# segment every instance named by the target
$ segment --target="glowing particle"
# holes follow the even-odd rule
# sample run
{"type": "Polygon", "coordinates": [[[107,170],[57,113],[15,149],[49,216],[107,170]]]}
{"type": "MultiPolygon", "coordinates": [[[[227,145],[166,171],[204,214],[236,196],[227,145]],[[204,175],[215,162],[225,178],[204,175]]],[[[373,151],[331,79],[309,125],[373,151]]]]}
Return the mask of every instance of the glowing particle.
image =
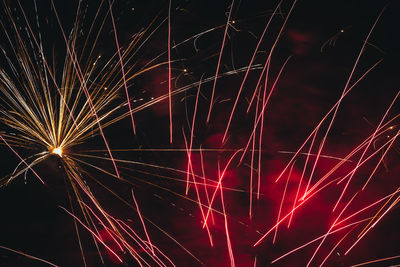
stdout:
{"type": "Polygon", "coordinates": [[[62,148],[60,147],[55,147],[57,148],[52,148],[54,149],[50,152],[57,155],[60,157],[62,157],[62,148]]]}

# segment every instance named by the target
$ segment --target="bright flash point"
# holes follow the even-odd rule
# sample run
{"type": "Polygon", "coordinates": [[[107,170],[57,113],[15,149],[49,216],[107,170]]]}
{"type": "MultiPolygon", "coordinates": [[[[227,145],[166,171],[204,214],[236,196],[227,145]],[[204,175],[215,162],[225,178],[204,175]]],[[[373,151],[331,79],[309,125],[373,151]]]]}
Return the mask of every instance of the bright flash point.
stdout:
{"type": "Polygon", "coordinates": [[[62,149],[59,147],[55,148],[53,148],[52,152],[51,150],[52,153],[57,155],[61,157],[62,155],[62,149]]]}

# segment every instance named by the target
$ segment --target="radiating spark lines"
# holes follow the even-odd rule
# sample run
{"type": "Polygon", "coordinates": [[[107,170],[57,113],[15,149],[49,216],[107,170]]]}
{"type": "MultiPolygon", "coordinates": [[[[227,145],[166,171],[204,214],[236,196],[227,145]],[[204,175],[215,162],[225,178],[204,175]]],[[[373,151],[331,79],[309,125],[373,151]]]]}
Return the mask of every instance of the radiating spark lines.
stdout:
{"type": "Polygon", "coordinates": [[[1,249],[7,250],[24,256],[28,258],[42,262],[47,264],[51,266],[58,267],[58,265],[56,265],[50,262],[43,259],[38,258],[34,256],[24,253],[20,251],[9,248],[2,246],[0,246],[1,249]]]}
{"type": "Polygon", "coordinates": [[[110,12],[110,16],[111,18],[114,31],[115,40],[119,58],[120,61],[122,74],[124,87],[125,89],[128,107],[129,107],[129,111],[131,116],[131,121],[133,129],[134,134],[136,134],[136,130],[133,116],[131,104],[131,100],[130,99],[126,81],[124,66],[123,60],[122,59],[120,46],[119,44],[117,32],[114,17],[112,11],[112,5],[111,0],[109,0],[110,12]]]}
{"type": "MultiPolygon", "coordinates": [[[[150,4],[105,0],[95,3],[87,0],[64,4],[55,0],[26,2],[2,0],[0,24],[3,35],[0,40],[0,142],[5,154],[13,158],[1,168],[0,189],[18,188],[21,175],[25,187],[40,186],[52,191],[51,184],[63,183],[63,188],[55,193],[66,201],[56,205],[70,220],[67,229],[73,229],[79,264],[161,266],[263,266],[276,264],[313,266],[381,264],[398,259],[393,243],[382,244],[370,261],[354,264],[363,260],[358,252],[382,237],[380,225],[395,226],[400,199],[400,186],[397,182],[400,126],[400,116],[397,112],[400,91],[390,84],[396,77],[384,73],[393,63],[381,64],[386,54],[379,30],[388,29],[386,7],[368,15],[369,26],[352,35],[343,36],[344,49],[339,43],[327,51],[324,33],[331,24],[313,20],[313,30],[302,28],[313,15],[323,20],[316,7],[304,12],[308,4],[292,0],[281,0],[274,3],[215,2],[205,1],[207,12],[195,1],[168,0],[150,17],[145,12],[150,4]],[[371,49],[371,42],[384,49],[371,49]],[[145,25],[137,25],[141,18],[145,25]]],[[[54,266],[65,265],[57,258],[22,249],[26,253],[8,247],[21,247],[2,242],[0,248],[21,257],[54,266]]],[[[342,23],[340,14],[335,13],[331,23],[342,23]]]]}
{"type": "Polygon", "coordinates": [[[211,113],[214,103],[214,98],[216,85],[219,74],[219,70],[221,62],[223,52],[225,45],[226,40],[229,27],[233,8],[234,4],[234,0],[232,0],[229,10],[226,24],[223,37],[220,51],[218,55],[218,60],[216,69],[214,77],[215,77],[214,80],[212,92],[211,96],[209,109],[207,117],[207,123],[210,121],[211,113]]]}

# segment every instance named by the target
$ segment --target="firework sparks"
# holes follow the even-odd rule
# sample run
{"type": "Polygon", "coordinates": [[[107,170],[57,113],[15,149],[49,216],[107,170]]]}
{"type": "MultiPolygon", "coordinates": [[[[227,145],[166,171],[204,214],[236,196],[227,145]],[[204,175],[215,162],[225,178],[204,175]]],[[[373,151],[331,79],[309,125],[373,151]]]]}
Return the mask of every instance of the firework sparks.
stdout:
{"type": "Polygon", "coordinates": [[[58,155],[60,157],[62,157],[63,150],[62,147],[56,147],[52,149],[51,152],[52,153],[58,155]]]}
{"type": "MultiPolygon", "coordinates": [[[[0,18],[3,35],[0,40],[0,137],[4,155],[14,160],[4,160],[0,185],[6,203],[25,201],[18,209],[31,207],[29,202],[16,196],[32,187],[32,199],[47,198],[40,190],[55,190],[58,201],[55,205],[64,224],[57,229],[69,229],[67,234],[49,243],[75,246],[77,253],[45,253],[11,241],[19,235],[10,229],[10,238],[2,239],[0,249],[12,260],[10,254],[54,266],[68,264],[91,266],[179,266],[183,265],[224,266],[262,266],[273,264],[319,266],[343,264],[357,266],[399,260],[396,244],[399,235],[395,232],[372,254],[368,244],[387,238],[385,227],[392,229],[399,221],[394,212],[400,201],[400,190],[397,180],[399,123],[398,106],[399,91],[393,87],[393,63],[387,63],[388,56],[397,55],[390,38],[382,36],[382,27],[389,31],[394,6],[366,5],[362,8],[350,4],[349,10],[340,10],[340,4],[323,7],[315,1],[305,3],[292,0],[258,4],[232,1],[221,3],[205,2],[206,9],[197,1],[168,1],[161,6],[154,1],[144,4],[134,4],[130,1],[80,1],[65,8],[61,1],[33,2],[3,0],[0,18]]],[[[35,209],[33,217],[52,216],[35,209]]],[[[15,224],[15,230],[26,220],[25,216],[15,224]]]]}

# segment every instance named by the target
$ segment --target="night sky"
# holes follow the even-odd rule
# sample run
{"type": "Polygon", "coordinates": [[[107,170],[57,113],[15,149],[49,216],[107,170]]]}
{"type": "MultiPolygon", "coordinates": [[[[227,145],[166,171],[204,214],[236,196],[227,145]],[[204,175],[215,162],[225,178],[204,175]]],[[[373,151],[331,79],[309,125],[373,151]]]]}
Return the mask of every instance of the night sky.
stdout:
{"type": "MultiPolygon", "coordinates": [[[[339,99],[368,33],[381,11],[382,15],[366,44],[364,51],[350,81],[350,86],[379,60],[384,59],[356,85],[341,103],[310,182],[312,186],[375,131],[387,109],[400,88],[398,16],[400,10],[397,1],[364,1],[360,0],[334,1],[299,0],[294,7],[270,60],[267,94],[287,59],[264,113],[261,139],[259,125],[256,131],[254,160],[252,165],[251,139],[256,115],[261,113],[263,87],[247,113],[247,108],[275,40],[294,1],[283,0],[261,44],[240,96],[225,143],[222,139],[245,72],[266,24],[279,1],[235,1],[219,68],[220,77],[217,81],[212,112],[207,124],[214,79],[231,1],[188,0],[172,1],[171,16],[171,45],[180,44],[171,50],[172,91],[187,88],[172,97],[173,140],[170,144],[170,123],[168,98],[151,105],[145,105],[168,93],[168,1],[149,0],[145,1],[117,0],[112,7],[120,47],[124,49],[139,31],[148,30],[138,42],[140,47],[125,67],[137,72],[149,65],[162,64],[128,81],[127,85],[134,114],[136,132],[134,136],[129,116],[105,128],[104,133],[115,158],[127,162],[117,162],[123,182],[99,169],[113,173],[114,168],[110,161],[93,158],[79,158],[97,168],[77,162],[83,179],[103,208],[113,216],[125,222],[143,238],[144,233],[130,193],[133,189],[152,243],[178,266],[231,266],[227,242],[226,223],[236,266],[306,266],[320,242],[314,243],[272,264],[281,255],[327,233],[346,204],[357,194],[340,218],[347,217],[368,205],[396,191],[399,186],[400,162],[399,142],[395,140],[365,190],[361,189],[386,149],[381,150],[355,173],[336,211],[332,212],[347,180],[338,185],[333,182],[294,212],[290,229],[286,220],[279,226],[274,244],[272,232],[255,247],[253,245],[285,215],[291,211],[307,156],[300,154],[279,181],[275,182],[296,152],[325,115],[339,99]],[[195,186],[190,186],[186,196],[186,174],[188,162],[185,140],[189,142],[195,105],[197,109],[193,138],[191,161],[196,175],[202,176],[203,170],[209,185],[200,189],[201,201],[208,209],[207,198],[214,193],[220,174],[236,151],[251,145],[240,162],[241,152],[228,165],[222,182],[224,206],[218,189],[208,222],[214,243],[211,247],[199,207],[195,186]],[[251,167],[253,171],[252,219],[249,218],[249,205],[251,167]],[[258,167],[261,171],[260,196],[256,196],[258,167]],[[203,83],[196,106],[198,81],[210,79],[203,83]],[[198,148],[204,149],[202,158],[198,148]],[[261,153],[257,149],[261,140],[261,153]]],[[[72,189],[65,172],[63,158],[51,155],[33,168],[44,181],[44,186],[31,171],[17,177],[9,184],[0,187],[0,246],[20,251],[60,266],[84,266],[73,218],[61,208],[74,209],[78,218],[82,218],[78,201],[68,199],[72,189]]],[[[117,51],[108,0],[99,10],[100,1],[82,1],[79,12],[78,1],[54,1],[55,11],[49,0],[33,0],[19,0],[35,33],[41,36],[45,56],[51,64],[57,81],[61,80],[64,60],[68,55],[62,32],[55,15],[56,11],[67,35],[74,26],[79,32],[75,47],[80,52],[91,24],[97,14],[96,26],[104,23],[91,57],[101,56],[94,72],[104,78],[110,67],[101,68],[117,51]],[[40,22],[40,28],[36,27],[36,16],[40,22]],[[79,24],[74,23],[78,12],[79,24]]],[[[342,226],[374,216],[380,210],[393,206],[351,251],[345,255],[369,220],[328,236],[309,266],[319,266],[336,245],[324,266],[348,266],[400,254],[400,218],[396,193],[384,207],[386,200],[345,222],[342,226]]],[[[27,32],[21,9],[16,1],[4,1],[0,8],[1,31],[0,46],[3,51],[0,61],[0,69],[7,73],[13,71],[4,54],[15,60],[13,49],[16,38],[5,5],[11,8],[11,14],[29,49],[33,49],[32,38],[27,32]]],[[[121,263],[100,244],[98,250],[90,233],[78,223],[80,238],[87,266],[139,266],[128,252],[117,252],[125,262],[121,263]]],[[[372,143],[365,156],[373,154],[399,130],[400,104],[396,101],[383,123],[394,118],[372,143]]],[[[101,136],[97,132],[64,153],[86,154],[107,158],[108,154],[101,136]]],[[[0,266],[50,266],[41,262],[0,247],[0,266]]],[[[0,143],[0,176],[4,177],[13,172],[20,160],[7,146],[0,143]]],[[[320,185],[345,177],[355,167],[362,151],[352,156],[320,185]]],[[[310,152],[316,154],[330,122],[330,115],[315,136],[315,143],[310,152]]],[[[21,157],[26,158],[48,148],[35,146],[30,149],[14,147],[21,157]]],[[[111,109],[127,100],[122,84],[116,98],[107,108],[111,109]]],[[[119,248],[98,223],[100,237],[113,249],[119,248]]],[[[12,129],[1,116],[0,134],[21,133],[12,129]]],[[[2,114],[9,112],[1,83],[0,109],[2,114]]],[[[316,157],[310,156],[304,177],[309,177],[316,157]]],[[[129,111],[125,104],[110,116],[114,118],[129,111]]],[[[388,266],[400,263],[398,258],[370,266],[388,266]]],[[[89,52],[81,55],[80,62],[90,62],[89,52]]],[[[309,153],[309,141],[300,152],[309,153]]],[[[94,35],[87,39],[89,47],[94,41],[94,35]]]]}

